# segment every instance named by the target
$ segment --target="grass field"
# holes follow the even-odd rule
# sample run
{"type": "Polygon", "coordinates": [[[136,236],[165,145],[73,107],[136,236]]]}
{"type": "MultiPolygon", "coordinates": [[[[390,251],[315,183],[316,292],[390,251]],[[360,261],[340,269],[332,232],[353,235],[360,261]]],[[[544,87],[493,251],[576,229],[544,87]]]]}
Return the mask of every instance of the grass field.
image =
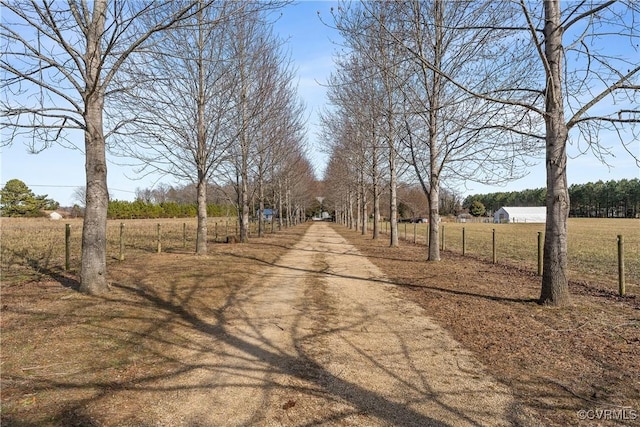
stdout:
{"type": "MultiPolygon", "coordinates": [[[[92,426],[151,425],[158,415],[148,411],[147,402],[174,401],[181,405],[189,395],[200,393],[203,382],[181,383],[179,387],[166,388],[168,382],[191,370],[216,368],[188,364],[195,353],[220,351],[216,320],[234,312],[266,265],[273,265],[297,242],[308,226],[292,227],[242,245],[214,244],[216,227],[211,220],[209,256],[192,256],[195,244],[195,220],[125,220],[125,261],[118,261],[120,221],[109,221],[108,261],[111,290],[107,296],[95,297],[78,293],[82,220],[62,221],[2,219],[2,304],[1,401],[2,426],[92,426]],[[71,270],[64,273],[64,234],[67,221],[71,229],[71,270]],[[157,254],[157,223],[161,222],[162,254],[157,254]],[[182,237],[186,223],[186,247],[182,237]]],[[[631,408],[634,415],[640,406],[638,287],[638,221],[572,220],[570,226],[572,245],[572,268],[587,266],[584,276],[571,277],[575,280],[593,277],[588,286],[598,286],[605,282],[614,295],[572,285],[572,305],[560,308],[538,306],[539,278],[504,264],[518,265],[535,272],[535,247],[540,225],[445,224],[446,252],[441,263],[425,263],[426,247],[403,241],[399,248],[389,248],[384,235],[378,242],[338,225],[333,226],[378,266],[403,297],[424,306],[425,312],[454,336],[465,348],[470,349],[495,377],[510,387],[520,403],[540,417],[542,426],[582,425],[575,415],[586,409],[631,408]],[[624,234],[627,245],[628,283],[629,298],[616,298],[615,258],[617,234],[624,234]],[[498,238],[498,265],[491,265],[491,239],[493,227],[498,238]],[[467,256],[459,256],[463,225],[467,234],[467,256]]],[[[226,219],[218,219],[218,240],[222,241],[227,231],[226,219]]],[[[413,224],[407,224],[408,241],[413,239],[413,224]]],[[[235,233],[235,222],[229,221],[228,233],[235,233]]],[[[416,229],[424,239],[426,227],[416,229]]]]}
{"type": "MultiPolygon", "coordinates": [[[[69,223],[70,231],[70,271],[79,271],[81,254],[82,219],[70,219],[59,221],[44,219],[2,218],[0,223],[1,231],[0,235],[2,280],[4,284],[13,284],[38,279],[49,271],[63,269],[65,265],[65,228],[69,223]]],[[[120,254],[120,227],[123,223],[124,256],[142,252],[157,252],[158,244],[158,224],[160,224],[160,244],[162,252],[182,252],[195,251],[196,228],[197,222],[195,218],[178,219],[120,220],[108,221],[107,240],[107,250],[108,262],[117,262],[120,254]]],[[[210,218],[207,223],[210,242],[223,241],[229,235],[237,234],[236,218],[210,218]]]]}
{"type": "MultiPolygon", "coordinates": [[[[584,280],[597,287],[618,291],[618,235],[622,235],[624,243],[625,279],[627,286],[627,293],[635,292],[637,294],[640,287],[640,219],[594,219],[570,218],[569,223],[568,249],[571,280],[584,280]]],[[[465,255],[489,261],[493,260],[493,230],[495,230],[496,246],[496,258],[498,263],[509,264],[537,272],[537,263],[538,233],[544,233],[544,224],[521,223],[509,224],[443,222],[445,250],[461,254],[463,250],[462,236],[464,228],[466,242],[465,255]]],[[[427,224],[399,224],[399,237],[412,242],[424,245],[427,240],[427,224]]],[[[381,231],[388,232],[388,224],[382,224],[381,231]]]]}
{"type": "MultiPolygon", "coordinates": [[[[618,251],[617,236],[622,235],[624,239],[625,261],[625,278],[628,294],[638,294],[640,287],[640,219],[569,219],[569,258],[571,279],[585,281],[596,287],[618,291],[618,251]]],[[[3,283],[13,284],[36,279],[51,270],[62,269],[65,265],[65,224],[70,224],[70,266],[72,271],[79,270],[82,226],[82,219],[52,221],[45,219],[31,219],[1,218],[1,263],[3,283]]],[[[465,255],[491,262],[493,255],[493,229],[496,237],[496,258],[498,263],[514,265],[532,271],[537,271],[538,232],[544,232],[544,224],[516,224],[462,223],[444,222],[444,250],[462,254],[462,230],[465,229],[465,255]]],[[[138,252],[157,252],[158,223],[161,231],[161,250],[168,252],[189,252],[195,249],[196,218],[186,219],[108,221],[108,252],[109,262],[117,262],[120,248],[120,223],[124,224],[125,257],[138,252]]],[[[236,218],[214,218],[209,220],[209,231],[210,241],[223,241],[227,235],[237,234],[236,218]]],[[[426,241],[427,224],[399,224],[400,238],[424,245],[426,241]]],[[[381,224],[382,233],[388,232],[388,224],[381,224]]]]}

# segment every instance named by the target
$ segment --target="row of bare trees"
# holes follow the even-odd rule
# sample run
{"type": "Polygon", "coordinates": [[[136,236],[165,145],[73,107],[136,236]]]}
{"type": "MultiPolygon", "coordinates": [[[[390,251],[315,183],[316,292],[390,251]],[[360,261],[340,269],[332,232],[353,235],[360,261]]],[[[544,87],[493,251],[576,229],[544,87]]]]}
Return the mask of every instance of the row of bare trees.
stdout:
{"type": "Polygon", "coordinates": [[[325,177],[332,191],[325,202],[334,204],[338,219],[367,233],[368,209],[372,210],[373,237],[377,239],[380,195],[387,193],[391,223],[390,245],[397,246],[397,180],[419,182],[428,200],[430,228],[428,260],[439,261],[439,197],[441,188],[457,188],[472,180],[489,185],[521,177],[530,163],[544,152],[547,169],[547,212],[541,304],[563,305],[569,302],[567,274],[567,221],[569,206],[566,173],[568,143],[573,142],[606,163],[612,150],[600,142],[600,134],[618,138],[620,146],[638,160],[639,87],[640,68],[638,61],[640,35],[635,24],[640,16],[637,1],[595,1],[565,2],[550,0],[539,3],[512,1],[453,2],[441,0],[401,2],[343,2],[333,12],[331,25],[339,30],[345,44],[335,61],[338,68],[329,80],[329,99],[332,105],[323,115],[324,139],[331,154],[325,177]]]}
{"type": "Polygon", "coordinates": [[[309,196],[305,185],[313,182],[313,170],[304,153],[303,105],[297,100],[293,68],[268,20],[269,13],[285,3],[277,0],[260,2],[211,0],[167,1],[59,0],[3,1],[2,32],[2,128],[9,133],[5,144],[27,137],[33,152],[57,143],[81,149],[86,155],[86,202],[82,242],[81,290],[93,294],[107,293],[106,230],[108,200],[106,151],[135,160],[142,173],[161,173],[196,185],[198,209],[197,254],[207,253],[207,183],[214,182],[233,187],[240,217],[241,242],[248,238],[250,192],[256,193],[262,207],[268,198],[289,221],[300,217],[309,196]],[[84,145],[76,144],[77,135],[84,135],[84,145]]]}

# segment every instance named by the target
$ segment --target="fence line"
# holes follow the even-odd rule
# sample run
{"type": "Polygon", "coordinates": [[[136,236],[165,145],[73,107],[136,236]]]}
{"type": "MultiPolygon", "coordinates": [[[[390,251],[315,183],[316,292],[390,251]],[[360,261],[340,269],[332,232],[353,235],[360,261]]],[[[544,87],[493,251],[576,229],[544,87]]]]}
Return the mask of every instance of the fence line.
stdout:
{"type": "MultiPolygon", "coordinates": [[[[640,294],[640,225],[637,220],[622,219],[604,223],[585,221],[608,221],[604,220],[585,220],[582,227],[579,222],[570,222],[569,247],[569,258],[571,274],[595,283],[604,283],[610,290],[616,285],[620,294],[631,293],[640,294]],[[612,235],[611,230],[619,226],[619,232],[612,235]]],[[[80,267],[82,220],[72,220],[70,225],[43,220],[14,221],[3,219],[2,267],[5,278],[30,276],[54,267],[69,270],[80,267]]],[[[441,244],[445,251],[495,262],[509,263],[542,273],[543,225],[527,224],[501,225],[474,223],[470,224],[442,223],[441,244]]],[[[128,252],[189,251],[191,242],[195,247],[196,219],[163,219],[158,230],[158,220],[108,221],[107,252],[113,259],[124,261],[128,252]]],[[[399,238],[417,245],[426,246],[429,240],[429,224],[404,224],[398,226],[399,238]]],[[[237,219],[210,219],[208,230],[209,242],[225,242],[227,236],[238,230],[237,219]]],[[[257,223],[252,223],[249,231],[250,237],[257,234],[257,223]]],[[[390,232],[389,223],[378,228],[384,235],[390,232]]],[[[268,233],[274,228],[267,226],[264,231],[268,233]]]]}
{"type": "MultiPolygon", "coordinates": [[[[492,263],[504,262],[533,269],[538,275],[542,277],[544,232],[535,228],[544,228],[544,224],[499,224],[473,223],[448,223],[442,223],[440,230],[440,250],[459,253],[463,256],[474,256],[492,263]],[[520,227],[515,230],[508,227],[520,227]]],[[[630,238],[620,233],[612,240],[610,228],[606,230],[608,238],[588,234],[592,231],[588,226],[583,230],[585,234],[580,236],[581,241],[573,234],[569,234],[570,239],[569,244],[570,270],[579,276],[595,282],[602,281],[603,275],[612,284],[617,282],[619,295],[627,294],[627,285],[631,283],[637,288],[640,283],[640,224],[636,222],[621,223],[629,226],[626,232],[630,238]]],[[[413,236],[409,236],[407,223],[399,223],[399,237],[405,241],[420,245],[428,244],[429,224],[413,224],[413,236]]],[[[385,225],[378,228],[389,234],[389,221],[383,221],[385,225]]]]}

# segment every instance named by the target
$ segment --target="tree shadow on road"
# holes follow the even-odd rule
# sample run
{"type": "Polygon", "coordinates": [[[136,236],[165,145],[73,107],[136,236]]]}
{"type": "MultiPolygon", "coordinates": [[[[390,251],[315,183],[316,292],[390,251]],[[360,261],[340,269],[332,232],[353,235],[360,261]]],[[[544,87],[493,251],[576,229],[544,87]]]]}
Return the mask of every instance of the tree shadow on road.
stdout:
{"type": "MultiPolygon", "coordinates": [[[[337,326],[328,321],[318,296],[307,296],[301,305],[294,306],[284,329],[277,319],[256,318],[243,309],[263,290],[268,275],[272,283],[285,282],[293,275],[302,274],[320,282],[337,278],[359,280],[363,278],[316,268],[290,266],[238,247],[235,252],[225,249],[204,260],[186,255],[164,259],[156,254],[138,258],[135,265],[125,266],[112,284],[113,292],[103,298],[61,293],[44,305],[14,313],[24,319],[46,315],[49,322],[37,339],[54,345],[56,340],[69,352],[57,356],[63,359],[43,361],[25,367],[23,362],[17,362],[3,371],[3,389],[15,394],[32,395],[38,400],[33,409],[49,414],[46,425],[150,425],[159,420],[169,420],[179,425],[208,425],[212,411],[220,409],[216,402],[222,394],[238,392],[243,397],[248,389],[253,399],[234,403],[246,412],[227,419],[231,425],[262,425],[266,416],[278,418],[283,424],[307,426],[339,424],[355,416],[391,425],[439,426],[452,425],[446,418],[416,411],[415,401],[403,402],[328,369],[319,344],[325,336],[368,327],[367,316],[337,326]],[[284,347],[264,331],[289,334],[294,346],[284,347]],[[71,362],[68,369],[49,369],[50,364],[71,362]],[[75,326],[78,336],[70,332],[75,326]]],[[[430,400],[445,413],[470,425],[482,424],[458,409],[447,404],[430,385],[430,380],[416,366],[407,374],[417,382],[405,385],[423,400],[430,400]]],[[[394,367],[376,363],[360,343],[344,342],[391,381],[406,382],[394,372],[394,367]]],[[[29,408],[14,409],[26,402],[18,397],[11,413],[3,417],[3,425],[30,425],[33,414],[29,408]]],[[[404,349],[400,357],[411,367],[411,354],[404,349]]],[[[385,279],[374,279],[374,283],[389,284],[385,279]]]]}

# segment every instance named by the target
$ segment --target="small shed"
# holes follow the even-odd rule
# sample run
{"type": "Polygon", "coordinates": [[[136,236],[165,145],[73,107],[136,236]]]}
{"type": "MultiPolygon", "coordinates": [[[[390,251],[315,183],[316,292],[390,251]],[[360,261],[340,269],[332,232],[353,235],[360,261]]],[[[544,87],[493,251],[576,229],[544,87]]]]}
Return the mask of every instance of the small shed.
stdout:
{"type": "Polygon", "coordinates": [[[263,219],[268,222],[272,221],[273,218],[278,214],[277,210],[273,209],[266,208],[262,211],[263,215],[263,219]]]}
{"type": "Polygon", "coordinates": [[[60,220],[64,217],[59,213],[54,211],[49,214],[49,218],[52,220],[60,220]]]}
{"type": "Polygon", "coordinates": [[[546,223],[546,206],[526,207],[508,207],[506,206],[501,208],[494,213],[494,223],[546,223]]]}

